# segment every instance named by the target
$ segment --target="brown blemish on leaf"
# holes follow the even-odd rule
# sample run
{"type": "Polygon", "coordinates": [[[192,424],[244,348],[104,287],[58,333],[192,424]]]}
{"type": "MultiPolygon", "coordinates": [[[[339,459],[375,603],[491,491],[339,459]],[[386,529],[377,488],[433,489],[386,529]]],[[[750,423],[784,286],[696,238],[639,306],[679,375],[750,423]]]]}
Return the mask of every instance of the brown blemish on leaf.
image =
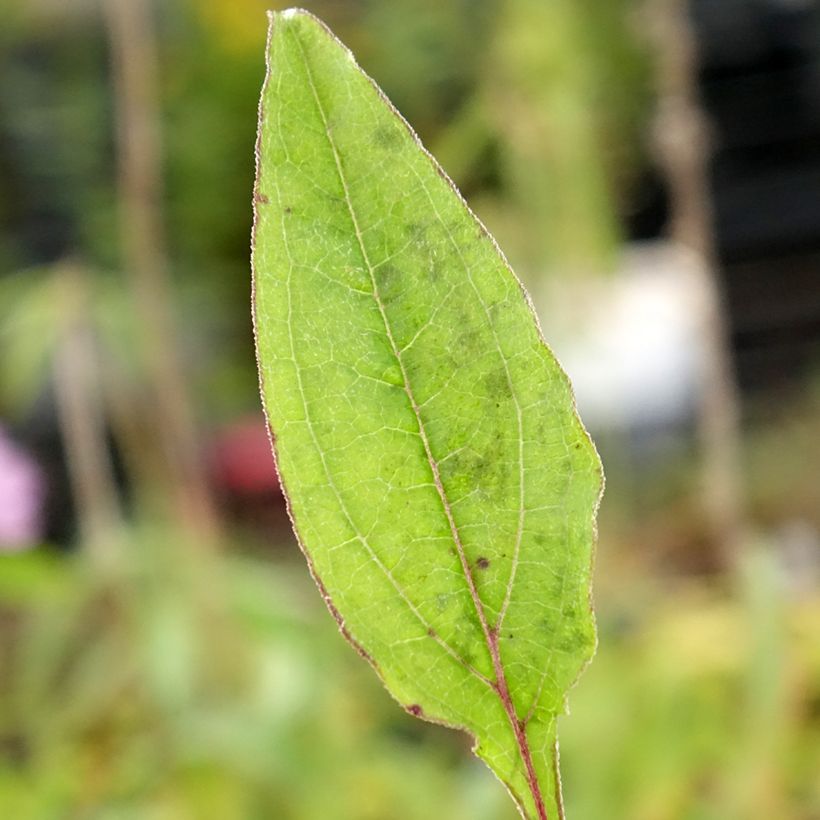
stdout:
{"type": "Polygon", "coordinates": [[[398,128],[392,127],[379,127],[374,134],[374,143],[379,146],[384,148],[391,149],[402,142],[403,135],[398,128]]]}
{"type": "Polygon", "coordinates": [[[421,717],[424,713],[423,708],[418,704],[412,704],[408,706],[407,705],[406,709],[409,713],[417,717],[421,717]]]}
{"type": "Polygon", "coordinates": [[[485,570],[490,566],[490,562],[487,558],[482,556],[477,559],[476,565],[478,569],[485,570]]]}
{"type": "Polygon", "coordinates": [[[375,670],[379,671],[379,666],[375,660],[354,637],[348,629],[344,620],[332,600],[323,582],[315,572],[312,567],[312,563],[310,563],[311,568],[314,579],[329,611],[336,622],[341,633],[344,637],[353,647],[358,654],[369,663],[375,670]]]}
{"type": "Polygon", "coordinates": [[[253,197],[255,202],[259,204],[269,204],[269,198],[264,194],[256,190],[253,197]]]}
{"type": "Polygon", "coordinates": [[[511,397],[511,393],[508,375],[503,367],[489,373],[484,380],[485,387],[490,395],[494,396],[498,399],[506,400],[511,397]]]}

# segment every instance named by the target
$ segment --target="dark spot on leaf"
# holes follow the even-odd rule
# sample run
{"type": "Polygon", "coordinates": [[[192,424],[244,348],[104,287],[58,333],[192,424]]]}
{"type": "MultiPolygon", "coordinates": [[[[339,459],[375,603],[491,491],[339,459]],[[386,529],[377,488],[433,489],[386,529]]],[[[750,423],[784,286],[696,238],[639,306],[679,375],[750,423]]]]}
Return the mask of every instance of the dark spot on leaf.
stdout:
{"type": "Polygon", "coordinates": [[[418,704],[412,704],[406,707],[407,711],[411,714],[418,717],[424,714],[422,707],[418,704]]]}
{"type": "Polygon", "coordinates": [[[402,273],[394,266],[390,264],[385,264],[377,269],[378,285],[382,301],[388,304],[394,301],[401,294],[401,287],[402,273]]]}
{"type": "Polygon", "coordinates": [[[436,632],[432,627],[427,629],[427,635],[432,638],[436,638],[437,634],[436,632]]]}
{"type": "Polygon", "coordinates": [[[284,213],[287,214],[291,214],[292,212],[292,208],[288,206],[287,205],[284,209],[284,213]]]}
{"type": "Polygon", "coordinates": [[[467,350],[481,347],[481,333],[473,328],[460,334],[457,343],[459,347],[467,350]]]}
{"type": "Polygon", "coordinates": [[[504,310],[503,302],[499,301],[494,303],[489,306],[489,310],[490,316],[493,321],[497,320],[498,316],[504,310]]]}
{"type": "Polygon", "coordinates": [[[374,134],[374,143],[384,148],[394,148],[401,140],[401,131],[397,128],[382,126],[377,129],[374,134]]]}
{"type": "Polygon", "coordinates": [[[254,194],[254,202],[262,204],[269,204],[269,198],[264,194],[260,192],[256,191],[254,194]]]}
{"type": "Polygon", "coordinates": [[[482,570],[487,569],[490,565],[490,561],[485,557],[479,557],[476,563],[477,567],[482,570]]]}
{"type": "Polygon", "coordinates": [[[582,631],[578,630],[575,630],[564,636],[559,645],[561,650],[567,653],[573,653],[585,644],[585,637],[582,631]]]}
{"type": "Polygon", "coordinates": [[[503,368],[499,368],[488,374],[485,378],[485,385],[489,393],[499,399],[504,399],[509,398],[510,394],[509,384],[506,372],[503,368]]]}

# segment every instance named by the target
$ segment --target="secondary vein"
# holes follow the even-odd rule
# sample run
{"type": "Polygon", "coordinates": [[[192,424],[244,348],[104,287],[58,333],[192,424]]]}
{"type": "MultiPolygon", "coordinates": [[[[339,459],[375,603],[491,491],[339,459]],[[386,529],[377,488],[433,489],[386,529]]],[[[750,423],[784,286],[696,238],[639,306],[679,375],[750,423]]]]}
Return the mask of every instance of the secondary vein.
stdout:
{"type": "Polygon", "coordinates": [[[509,579],[506,585],[504,599],[493,629],[496,633],[500,631],[510,603],[514,584],[520,560],[520,551],[523,537],[524,521],[526,511],[525,498],[524,449],[523,424],[523,412],[517,396],[507,360],[504,354],[487,306],[473,280],[467,262],[459,245],[445,221],[441,218],[433,198],[428,191],[424,181],[416,171],[412,169],[426,195],[437,218],[446,232],[451,245],[454,249],[465,271],[466,276],[486,316],[505,374],[508,387],[516,412],[518,435],[519,485],[519,512],[509,579]]]}

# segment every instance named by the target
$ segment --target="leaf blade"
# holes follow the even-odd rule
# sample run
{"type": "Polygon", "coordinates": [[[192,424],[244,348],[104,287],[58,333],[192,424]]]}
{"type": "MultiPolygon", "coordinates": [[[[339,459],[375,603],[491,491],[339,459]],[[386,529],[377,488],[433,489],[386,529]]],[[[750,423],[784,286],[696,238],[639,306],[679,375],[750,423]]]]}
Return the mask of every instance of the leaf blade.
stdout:
{"type": "Polygon", "coordinates": [[[271,15],[267,78],[260,105],[253,251],[255,324],[263,397],[297,534],[321,588],[347,634],[371,660],[392,694],[412,713],[464,728],[477,736],[477,752],[505,782],[526,817],[560,816],[553,729],[566,691],[594,650],[594,627],[588,604],[594,509],[600,494],[601,474],[595,450],[578,419],[566,378],[544,344],[525,294],[492,240],[402,119],[342,45],[305,11],[271,15]],[[554,471],[545,479],[544,461],[554,471]]]}

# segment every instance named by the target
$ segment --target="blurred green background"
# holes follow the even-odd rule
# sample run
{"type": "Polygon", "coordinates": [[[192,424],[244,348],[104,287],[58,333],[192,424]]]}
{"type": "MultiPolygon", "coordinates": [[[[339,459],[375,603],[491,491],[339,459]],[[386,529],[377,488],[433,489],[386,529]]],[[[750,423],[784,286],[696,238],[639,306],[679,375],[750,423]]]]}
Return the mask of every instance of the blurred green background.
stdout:
{"type": "MultiPolygon", "coordinates": [[[[265,0],[5,0],[0,27],[0,816],[6,818],[364,820],[512,820],[513,804],[457,733],[412,719],[393,703],[370,670],[337,634],[290,532],[261,417],[249,312],[249,245],[257,98],[264,74],[265,0]]],[[[546,335],[577,385],[579,406],[601,449],[609,485],[601,511],[595,594],[600,643],[597,657],[571,694],[572,715],[561,720],[561,753],[567,815],[572,820],[820,820],[820,284],[820,225],[813,205],[820,162],[819,13],[817,3],[728,3],[616,0],[305,0],[352,49],[451,174],[531,290],[546,335]]]]}

